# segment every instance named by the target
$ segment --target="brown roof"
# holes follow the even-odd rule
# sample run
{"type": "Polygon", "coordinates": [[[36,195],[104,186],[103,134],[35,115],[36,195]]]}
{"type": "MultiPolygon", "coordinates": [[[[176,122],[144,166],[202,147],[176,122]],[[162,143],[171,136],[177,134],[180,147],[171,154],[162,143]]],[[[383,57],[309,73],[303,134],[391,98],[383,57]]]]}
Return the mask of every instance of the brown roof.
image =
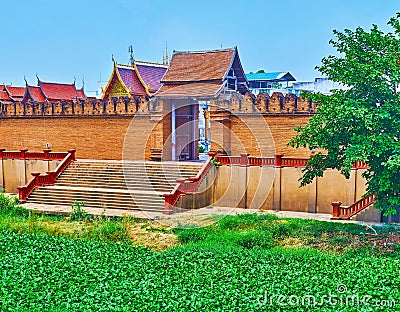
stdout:
{"type": "Polygon", "coordinates": [[[222,82],[220,83],[196,83],[176,85],[171,84],[162,86],[160,90],[156,94],[157,97],[182,98],[185,97],[212,97],[216,95],[220,90],[223,84],[222,82]]]}
{"type": "Polygon", "coordinates": [[[235,54],[236,48],[231,48],[229,49],[210,51],[184,52],[174,52],[169,68],[161,81],[163,83],[186,82],[194,82],[222,80],[229,69],[235,54]]]}

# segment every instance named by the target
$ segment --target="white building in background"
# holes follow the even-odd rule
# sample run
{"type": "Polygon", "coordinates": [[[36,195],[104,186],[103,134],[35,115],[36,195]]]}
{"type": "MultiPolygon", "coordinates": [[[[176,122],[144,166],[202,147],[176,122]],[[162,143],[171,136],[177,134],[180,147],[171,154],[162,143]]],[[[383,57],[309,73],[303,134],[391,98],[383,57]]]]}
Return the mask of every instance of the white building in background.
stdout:
{"type": "Polygon", "coordinates": [[[260,93],[266,93],[271,95],[275,92],[279,92],[283,94],[294,94],[298,96],[303,92],[321,93],[328,95],[332,93],[331,90],[336,89],[345,89],[345,85],[333,81],[328,78],[315,78],[315,80],[310,82],[294,82],[297,80],[288,72],[271,72],[267,73],[263,72],[259,72],[253,73],[246,74],[246,77],[249,82],[249,90],[256,96],[260,93]]]}
{"type": "Polygon", "coordinates": [[[279,90],[287,90],[286,93],[289,93],[289,83],[297,80],[288,72],[259,72],[253,73],[246,74],[246,78],[249,83],[249,91],[256,95],[260,93],[267,93],[270,95],[275,92],[283,92],[279,90]]]}
{"type": "Polygon", "coordinates": [[[295,90],[296,96],[298,92],[306,92],[304,91],[315,93],[319,93],[327,95],[331,94],[333,89],[339,89],[337,90],[346,89],[346,88],[343,84],[336,82],[333,81],[328,78],[314,78],[316,79],[312,82],[294,82],[292,85],[293,90],[295,90]]]}

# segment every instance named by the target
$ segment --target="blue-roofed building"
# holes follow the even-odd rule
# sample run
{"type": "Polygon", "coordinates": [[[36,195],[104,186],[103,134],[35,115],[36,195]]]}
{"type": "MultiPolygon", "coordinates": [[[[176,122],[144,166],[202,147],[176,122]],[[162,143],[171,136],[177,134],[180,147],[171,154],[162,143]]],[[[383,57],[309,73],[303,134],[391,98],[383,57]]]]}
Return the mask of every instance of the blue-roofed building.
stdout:
{"type": "Polygon", "coordinates": [[[249,88],[252,93],[256,95],[260,93],[266,93],[271,94],[276,91],[280,91],[280,89],[286,88],[289,86],[289,82],[296,81],[296,79],[288,72],[272,72],[264,73],[259,72],[253,73],[246,74],[246,77],[249,82],[249,88]]]}

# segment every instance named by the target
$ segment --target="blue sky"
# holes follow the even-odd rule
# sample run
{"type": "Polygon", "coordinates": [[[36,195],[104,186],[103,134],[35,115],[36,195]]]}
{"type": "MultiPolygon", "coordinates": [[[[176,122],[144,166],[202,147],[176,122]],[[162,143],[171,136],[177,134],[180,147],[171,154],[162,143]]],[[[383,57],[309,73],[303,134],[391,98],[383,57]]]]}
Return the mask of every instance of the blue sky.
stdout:
{"type": "Polygon", "coordinates": [[[128,63],[128,46],[133,45],[137,60],[161,62],[166,41],[171,55],[173,50],[201,50],[237,46],[246,72],[262,69],[269,71],[289,71],[299,81],[311,80],[321,75],[313,69],[326,56],[335,52],[327,43],[333,38],[332,30],[354,29],[358,26],[369,29],[373,23],[388,31],[386,23],[400,8],[399,0],[343,0],[327,1],[323,0],[249,1],[155,1],[131,1],[127,0],[99,1],[72,0],[64,1],[45,0],[29,1],[2,1],[1,16],[0,83],[24,85],[24,75],[30,84],[36,84],[36,73],[42,81],[65,82],[71,83],[76,78],[78,87],[85,79],[85,90],[98,90],[98,80],[108,80],[112,69],[111,54],[120,63],[128,63]]]}

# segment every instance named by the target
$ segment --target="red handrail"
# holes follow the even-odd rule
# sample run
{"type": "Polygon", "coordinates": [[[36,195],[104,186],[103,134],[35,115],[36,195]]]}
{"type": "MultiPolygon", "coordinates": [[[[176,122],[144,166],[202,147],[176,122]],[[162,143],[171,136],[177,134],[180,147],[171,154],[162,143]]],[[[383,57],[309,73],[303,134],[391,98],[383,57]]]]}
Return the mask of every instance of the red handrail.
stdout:
{"type": "Polygon", "coordinates": [[[26,201],[26,200],[36,187],[48,185],[54,185],[55,181],[58,177],[66,168],[71,162],[75,161],[75,150],[69,150],[68,153],[49,153],[52,154],[57,154],[57,156],[61,156],[61,154],[65,155],[65,156],[55,170],[46,173],[42,175],[41,173],[32,173],[33,178],[29,181],[26,185],[18,187],[19,197],[19,201],[26,201]]]}
{"type": "Polygon", "coordinates": [[[305,167],[309,158],[283,158],[283,155],[278,154],[273,157],[250,157],[246,154],[242,154],[241,156],[216,156],[216,160],[222,165],[229,165],[252,166],[256,166],[279,167],[305,167]]]}
{"type": "Polygon", "coordinates": [[[41,152],[31,152],[27,150],[13,151],[5,151],[4,149],[0,149],[0,159],[19,159],[28,160],[26,159],[33,160],[62,160],[67,156],[68,152],[51,152],[51,150],[45,150],[41,152]]]}
{"type": "Polygon", "coordinates": [[[240,156],[216,156],[216,161],[220,163],[222,165],[239,165],[240,163],[240,156]]]}
{"type": "Polygon", "coordinates": [[[333,210],[331,219],[335,220],[342,219],[349,219],[356,214],[373,204],[376,203],[375,197],[372,193],[364,198],[361,199],[349,206],[342,206],[342,202],[333,202],[332,204],[333,210]]]}
{"type": "MultiPolygon", "coordinates": [[[[227,156],[219,155],[215,157],[218,162],[222,165],[230,165],[251,166],[274,167],[303,167],[307,166],[308,158],[297,158],[283,157],[283,155],[277,154],[273,157],[260,157],[248,156],[248,154],[241,154],[241,156],[227,156]]],[[[369,167],[366,163],[361,161],[357,161],[353,166],[352,169],[368,169],[369,167]]]]}
{"type": "Polygon", "coordinates": [[[165,199],[165,204],[164,213],[168,214],[173,212],[176,204],[180,197],[188,194],[192,194],[196,192],[200,184],[206,176],[209,171],[211,167],[211,161],[214,157],[214,155],[210,155],[210,156],[204,164],[198,173],[195,177],[190,177],[187,179],[176,179],[177,183],[171,193],[167,193],[163,195],[165,199]]]}
{"type": "Polygon", "coordinates": [[[308,159],[309,158],[282,158],[282,166],[285,167],[305,167],[307,163],[308,159]]]}

